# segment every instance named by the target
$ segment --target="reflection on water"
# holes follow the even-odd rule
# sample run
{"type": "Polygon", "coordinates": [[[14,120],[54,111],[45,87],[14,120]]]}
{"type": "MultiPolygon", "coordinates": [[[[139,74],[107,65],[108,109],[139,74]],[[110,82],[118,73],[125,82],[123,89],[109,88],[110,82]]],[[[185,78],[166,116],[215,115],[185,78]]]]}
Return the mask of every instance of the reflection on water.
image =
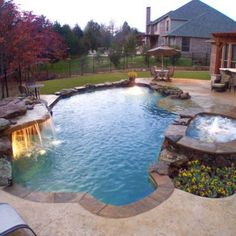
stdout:
{"type": "Polygon", "coordinates": [[[166,128],[175,118],[175,115],[156,106],[158,100],[162,98],[158,93],[153,92],[146,88],[136,87],[132,88],[121,88],[97,91],[74,96],[66,99],[60,100],[53,110],[56,132],[62,143],[54,148],[47,150],[47,152],[43,157],[34,160],[29,158],[22,158],[14,162],[14,174],[17,182],[28,187],[43,191],[51,191],[88,192],[101,201],[116,205],[124,205],[139,200],[154,191],[154,187],[149,181],[148,169],[156,160],[163,141],[163,135],[166,128]]]}
{"type": "Polygon", "coordinates": [[[188,128],[186,133],[188,137],[189,136],[192,137],[201,141],[211,142],[226,142],[234,140],[236,140],[236,120],[220,116],[210,115],[199,115],[191,122],[189,127],[188,128]]]}
{"type": "Polygon", "coordinates": [[[13,155],[14,159],[18,159],[22,157],[30,157],[35,156],[33,157],[41,156],[45,155],[48,149],[52,148],[52,147],[60,144],[60,142],[56,137],[56,133],[52,118],[51,118],[41,123],[39,123],[35,122],[35,123],[31,125],[15,131],[12,134],[12,145],[13,155]]]}

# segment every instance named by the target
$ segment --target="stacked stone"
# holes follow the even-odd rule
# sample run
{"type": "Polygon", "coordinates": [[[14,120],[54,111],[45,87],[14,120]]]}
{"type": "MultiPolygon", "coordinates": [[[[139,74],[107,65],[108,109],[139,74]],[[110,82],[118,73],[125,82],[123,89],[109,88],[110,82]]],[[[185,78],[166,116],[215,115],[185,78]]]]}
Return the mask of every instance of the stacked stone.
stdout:
{"type": "Polygon", "coordinates": [[[66,98],[76,94],[79,93],[93,90],[105,88],[120,87],[127,87],[135,85],[129,80],[119,80],[121,81],[112,82],[108,82],[97,84],[87,84],[84,86],[77,87],[73,88],[63,89],[55,93],[55,95],[59,96],[62,98],[66,98]]]}
{"type": "Polygon", "coordinates": [[[11,184],[12,182],[12,169],[11,167],[12,153],[11,138],[7,131],[11,124],[15,124],[16,123],[15,118],[21,115],[24,115],[27,111],[27,107],[29,103],[29,101],[25,102],[26,101],[15,98],[7,98],[0,101],[0,186],[6,186],[11,184]]]}

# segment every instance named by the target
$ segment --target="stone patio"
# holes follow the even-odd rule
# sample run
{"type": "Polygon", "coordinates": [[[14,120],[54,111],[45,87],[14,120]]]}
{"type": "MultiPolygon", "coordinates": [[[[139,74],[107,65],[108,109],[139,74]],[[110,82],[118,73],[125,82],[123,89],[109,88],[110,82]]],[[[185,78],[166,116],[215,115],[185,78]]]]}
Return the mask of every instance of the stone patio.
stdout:
{"type": "MultiPolygon", "coordinates": [[[[215,235],[224,236],[236,235],[236,194],[227,198],[217,199],[210,199],[200,197],[175,189],[171,196],[156,207],[148,211],[138,215],[122,219],[111,219],[92,214],[81,206],[78,202],[68,203],[45,203],[33,202],[29,200],[20,198],[4,191],[0,190],[0,202],[7,202],[17,209],[18,211],[39,236],[82,235],[171,235],[215,235]]],[[[196,107],[199,111],[206,110],[214,111],[223,108],[229,111],[236,108],[231,107],[236,105],[236,94],[227,92],[222,93],[212,92],[210,89],[210,85],[209,81],[205,81],[179,79],[169,83],[180,88],[185,92],[189,92],[191,96],[191,101],[188,108],[189,113],[196,112],[196,107]]],[[[185,106],[178,104],[178,112],[185,112],[185,106]]],[[[138,82],[143,82],[148,83],[150,80],[139,79],[138,82]]],[[[60,195],[55,198],[60,202],[60,195]]],[[[155,196],[150,195],[150,198],[155,199],[155,196]]]]}

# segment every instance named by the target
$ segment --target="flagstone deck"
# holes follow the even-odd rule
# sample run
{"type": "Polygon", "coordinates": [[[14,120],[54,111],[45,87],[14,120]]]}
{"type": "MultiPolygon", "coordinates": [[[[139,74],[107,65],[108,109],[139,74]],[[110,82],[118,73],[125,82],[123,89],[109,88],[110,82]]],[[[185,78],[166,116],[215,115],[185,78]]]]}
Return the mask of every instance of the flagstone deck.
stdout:
{"type": "MultiPolygon", "coordinates": [[[[17,197],[0,189],[0,202],[7,202],[17,209],[18,211],[39,236],[100,235],[164,235],[171,236],[177,235],[182,236],[187,235],[196,236],[201,235],[227,236],[236,235],[236,194],[227,198],[217,199],[210,199],[197,196],[175,189],[171,196],[156,207],[146,212],[132,217],[121,219],[111,219],[96,215],[89,212],[76,202],[72,203],[43,203],[35,202],[17,197]]],[[[192,100],[197,106],[199,110],[210,109],[213,111],[217,108],[234,109],[232,106],[236,106],[236,95],[232,92],[219,93],[211,91],[209,81],[205,81],[177,79],[170,83],[177,86],[185,91],[190,93],[192,100]]],[[[179,105],[179,111],[185,110],[184,106],[179,105]]],[[[196,109],[196,106],[191,109],[196,109]]]]}

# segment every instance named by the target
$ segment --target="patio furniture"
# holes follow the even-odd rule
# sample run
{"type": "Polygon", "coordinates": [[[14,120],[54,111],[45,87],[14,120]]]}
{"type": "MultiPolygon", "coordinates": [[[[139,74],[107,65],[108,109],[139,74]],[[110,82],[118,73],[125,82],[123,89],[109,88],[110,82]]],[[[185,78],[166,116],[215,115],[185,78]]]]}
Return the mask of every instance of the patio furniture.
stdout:
{"type": "Polygon", "coordinates": [[[167,81],[171,81],[171,77],[175,76],[174,75],[174,67],[172,67],[168,69],[167,80],[167,81]]]}
{"type": "Polygon", "coordinates": [[[30,228],[28,224],[27,225],[18,213],[17,213],[15,209],[8,204],[6,203],[0,203],[0,236],[4,236],[9,234],[19,229],[29,229],[27,230],[31,231],[32,235],[36,236],[36,233],[30,228]]]}
{"type": "Polygon", "coordinates": [[[225,91],[228,87],[228,84],[223,81],[221,77],[221,75],[217,75],[219,74],[215,75],[212,75],[211,78],[211,90],[215,90],[216,91],[221,92],[225,91]]]}
{"type": "Polygon", "coordinates": [[[27,87],[31,92],[34,96],[36,100],[40,100],[40,93],[39,88],[43,87],[45,85],[43,84],[31,83],[33,84],[28,84],[27,87]]]}
{"type": "Polygon", "coordinates": [[[226,81],[228,76],[229,80],[229,84],[228,82],[229,85],[228,86],[229,90],[233,89],[235,93],[236,91],[236,68],[220,68],[220,71],[223,76],[223,78],[226,77],[226,81]]]}
{"type": "Polygon", "coordinates": [[[158,69],[156,70],[155,70],[157,77],[159,80],[166,81],[167,79],[168,74],[168,70],[166,69],[158,69]]]}
{"type": "Polygon", "coordinates": [[[231,80],[232,75],[231,77],[231,72],[227,71],[220,71],[221,78],[221,82],[226,84],[227,88],[227,89],[231,90],[231,81],[232,79],[231,80]]]}
{"type": "Polygon", "coordinates": [[[25,97],[29,96],[33,96],[33,93],[30,91],[29,90],[25,85],[19,85],[18,88],[21,96],[25,97]]]}
{"type": "Polygon", "coordinates": [[[232,84],[230,86],[233,90],[235,94],[236,92],[236,73],[233,73],[231,79],[230,83],[232,84]]]}
{"type": "Polygon", "coordinates": [[[153,67],[150,67],[150,71],[151,75],[155,81],[158,77],[158,75],[157,75],[155,66],[151,66],[153,67]]]}

